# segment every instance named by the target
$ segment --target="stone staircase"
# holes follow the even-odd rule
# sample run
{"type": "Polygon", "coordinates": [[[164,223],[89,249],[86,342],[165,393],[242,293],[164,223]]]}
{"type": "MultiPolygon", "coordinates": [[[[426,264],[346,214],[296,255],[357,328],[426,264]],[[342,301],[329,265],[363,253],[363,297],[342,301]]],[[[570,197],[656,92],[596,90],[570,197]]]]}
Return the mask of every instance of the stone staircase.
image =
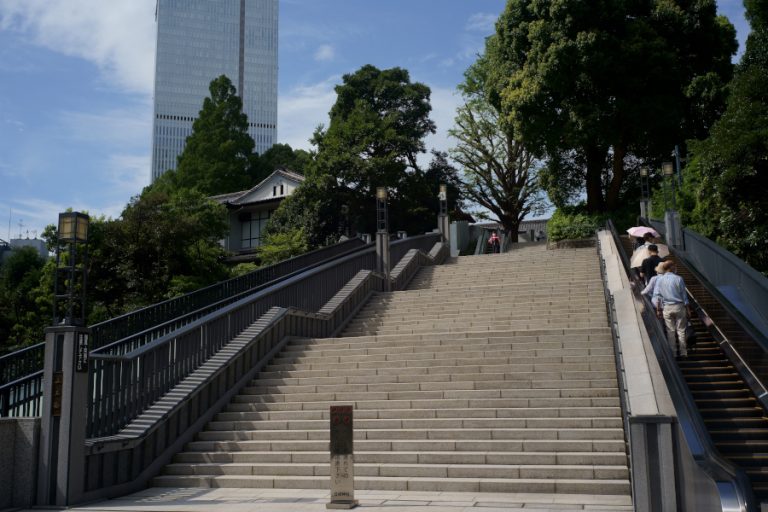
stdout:
{"type": "Polygon", "coordinates": [[[329,460],[328,447],[329,405],[340,403],[355,404],[356,489],[473,492],[575,493],[629,495],[630,487],[613,352],[595,249],[548,250],[539,245],[498,255],[462,257],[442,266],[422,268],[406,291],[376,294],[348,325],[340,339],[296,339],[171,463],[153,483],[157,486],[328,488],[329,460]]]}

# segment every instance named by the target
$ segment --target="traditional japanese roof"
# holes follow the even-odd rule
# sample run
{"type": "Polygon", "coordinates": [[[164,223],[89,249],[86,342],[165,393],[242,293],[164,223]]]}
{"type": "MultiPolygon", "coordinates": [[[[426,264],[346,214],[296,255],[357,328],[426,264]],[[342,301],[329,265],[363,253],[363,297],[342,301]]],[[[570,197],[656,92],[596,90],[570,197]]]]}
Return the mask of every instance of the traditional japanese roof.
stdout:
{"type": "Polygon", "coordinates": [[[285,196],[261,198],[257,199],[262,191],[271,183],[275,182],[275,178],[281,178],[291,182],[297,186],[305,180],[304,176],[288,169],[281,168],[276,170],[259,183],[250,189],[242,191],[212,196],[209,198],[215,201],[228,206],[234,206],[239,207],[247,205],[275,201],[283,198],[285,196]]]}

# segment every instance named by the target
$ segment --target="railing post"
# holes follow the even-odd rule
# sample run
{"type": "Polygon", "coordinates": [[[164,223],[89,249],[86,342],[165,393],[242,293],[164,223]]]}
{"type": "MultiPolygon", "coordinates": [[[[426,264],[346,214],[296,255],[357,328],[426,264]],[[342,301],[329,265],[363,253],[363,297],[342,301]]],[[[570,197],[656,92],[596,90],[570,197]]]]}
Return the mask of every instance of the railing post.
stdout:
{"type": "Polygon", "coordinates": [[[38,505],[64,507],[78,502],[84,491],[85,461],[85,445],[87,417],[89,328],[74,326],[49,327],[46,332],[40,453],[38,485],[38,505]]]}

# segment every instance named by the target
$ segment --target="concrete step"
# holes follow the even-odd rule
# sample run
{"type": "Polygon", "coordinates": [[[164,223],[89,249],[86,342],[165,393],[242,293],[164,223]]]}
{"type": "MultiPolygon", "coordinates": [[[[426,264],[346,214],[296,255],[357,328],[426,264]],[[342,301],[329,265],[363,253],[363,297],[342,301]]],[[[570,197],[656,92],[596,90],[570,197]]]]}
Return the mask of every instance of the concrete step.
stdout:
{"type": "MultiPolygon", "coordinates": [[[[467,451],[458,452],[442,451],[355,451],[355,463],[404,464],[487,464],[510,465],[563,465],[626,466],[626,457],[625,453],[601,452],[495,452],[481,451],[477,452],[467,451]]],[[[187,451],[177,454],[174,458],[175,463],[325,463],[329,462],[328,450],[314,451],[234,451],[230,452],[220,451],[187,451]]]]}
{"type": "MultiPolygon", "coordinates": [[[[355,488],[362,490],[438,491],[453,492],[486,492],[497,493],[502,492],[603,494],[610,495],[629,494],[630,488],[628,480],[562,479],[482,479],[402,477],[355,477],[355,488]]],[[[165,475],[153,478],[152,486],[164,487],[282,488],[301,489],[327,489],[329,485],[328,477],[301,476],[182,476],[165,475]]]]}
{"type": "Polygon", "coordinates": [[[569,493],[630,495],[630,483],[611,332],[608,325],[598,262],[593,249],[552,251],[539,247],[483,258],[459,258],[448,265],[421,269],[407,291],[375,294],[346,328],[343,338],[295,339],[190,442],[152,483],[158,486],[243,487],[328,489],[330,406],[344,403],[355,407],[356,488],[378,490],[569,493]]]}
{"type": "MultiPolygon", "coordinates": [[[[523,465],[501,464],[428,464],[356,463],[354,469],[356,477],[410,477],[455,478],[539,479],[545,478],[586,479],[612,480],[628,478],[628,468],[624,466],[569,465],[523,465]]],[[[185,475],[212,476],[216,475],[301,476],[330,476],[330,467],[326,460],[318,463],[231,463],[207,464],[203,463],[189,464],[177,463],[168,465],[164,471],[164,475],[185,475]]]]}
{"type": "MultiPolygon", "coordinates": [[[[356,425],[354,440],[377,440],[386,439],[409,440],[556,440],[623,440],[623,432],[622,428],[606,429],[550,429],[500,428],[414,428],[366,429],[356,425]]],[[[208,430],[200,433],[196,439],[200,441],[254,441],[329,440],[329,430],[327,424],[316,430],[283,429],[279,430],[247,429],[248,424],[244,422],[236,422],[238,430],[208,430]]]]}

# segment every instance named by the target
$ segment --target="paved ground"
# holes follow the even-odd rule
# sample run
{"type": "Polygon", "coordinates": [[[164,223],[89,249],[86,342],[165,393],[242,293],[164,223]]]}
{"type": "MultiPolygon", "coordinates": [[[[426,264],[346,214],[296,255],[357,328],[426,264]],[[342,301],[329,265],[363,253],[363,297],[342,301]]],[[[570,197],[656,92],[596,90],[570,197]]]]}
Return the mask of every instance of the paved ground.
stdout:
{"type": "MultiPolygon", "coordinates": [[[[223,510],[227,512],[296,512],[325,511],[329,495],[328,491],[277,489],[210,489],[188,488],[153,488],[120,498],[96,503],[70,510],[83,512],[120,511],[161,512],[209,512],[223,510]]],[[[538,512],[551,511],[556,512],[589,510],[598,511],[632,511],[629,496],[568,495],[471,493],[375,491],[359,491],[355,494],[361,505],[355,510],[395,512],[417,511],[476,512],[538,512]]]]}

